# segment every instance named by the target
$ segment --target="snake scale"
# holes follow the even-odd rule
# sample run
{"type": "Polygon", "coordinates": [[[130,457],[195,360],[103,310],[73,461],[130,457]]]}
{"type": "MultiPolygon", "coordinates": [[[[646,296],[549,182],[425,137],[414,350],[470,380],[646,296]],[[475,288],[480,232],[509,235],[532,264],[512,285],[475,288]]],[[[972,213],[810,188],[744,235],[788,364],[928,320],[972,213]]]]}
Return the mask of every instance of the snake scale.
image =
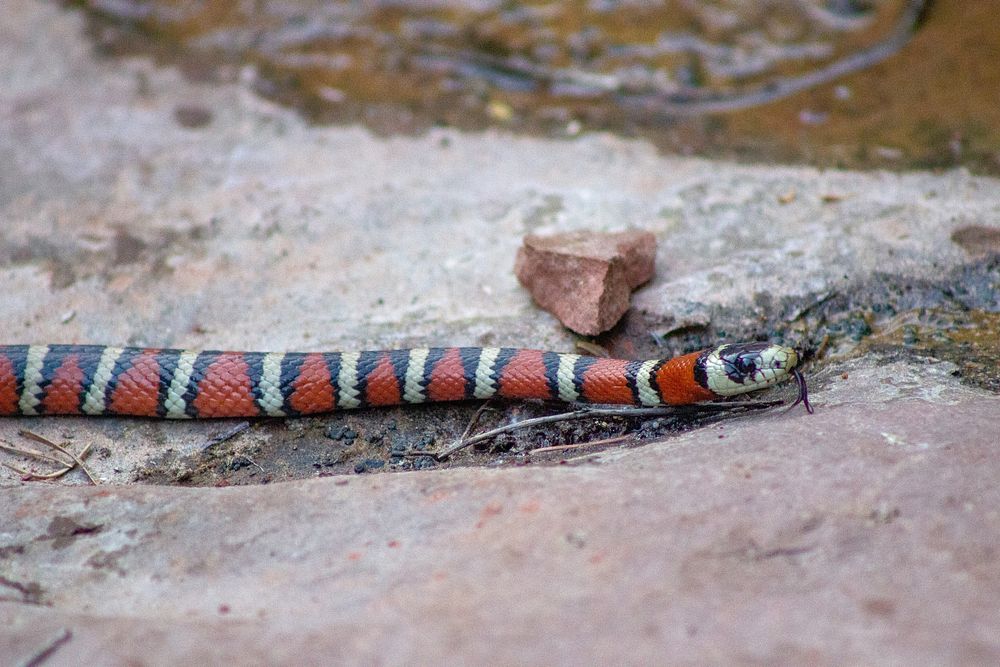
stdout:
{"type": "Polygon", "coordinates": [[[799,383],[799,399],[809,409],[804,380],[796,368],[800,359],[793,348],[766,343],[729,344],[668,359],[623,360],[519,348],[454,347],[355,352],[306,353],[198,351],[86,345],[0,345],[0,415],[111,415],[166,418],[289,417],[355,408],[497,397],[643,406],[687,405],[756,390],[792,377],[799,383]]]}

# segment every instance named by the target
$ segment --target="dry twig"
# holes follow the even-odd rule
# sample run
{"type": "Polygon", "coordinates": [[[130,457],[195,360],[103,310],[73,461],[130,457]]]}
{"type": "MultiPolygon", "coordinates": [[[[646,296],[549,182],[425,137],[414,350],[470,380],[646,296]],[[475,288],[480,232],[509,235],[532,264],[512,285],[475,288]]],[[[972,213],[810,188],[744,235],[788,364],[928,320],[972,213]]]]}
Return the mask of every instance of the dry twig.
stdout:
{"type": "Polygon", "coordinates": [[[229,440],[252,427],[249,421],[242,421],[219,434],[212,437],[202,446],[201,450],[206,450],[229,440]]]}

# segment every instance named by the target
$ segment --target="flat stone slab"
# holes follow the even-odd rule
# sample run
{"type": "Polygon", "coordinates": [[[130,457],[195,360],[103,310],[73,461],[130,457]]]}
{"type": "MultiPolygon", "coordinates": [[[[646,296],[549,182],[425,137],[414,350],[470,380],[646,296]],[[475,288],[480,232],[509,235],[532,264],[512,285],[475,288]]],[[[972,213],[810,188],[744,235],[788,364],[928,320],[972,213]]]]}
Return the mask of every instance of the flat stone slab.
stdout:
{"type": "Polygon", "coordinates": [[[25,659],[66,628],[73,634],[48,664],[73,664],[85,656],[103,662],[169,664],[229,660],[269,663],[331,659],[391,663],[511,662],[573,664],[614,661],[625,654],[634,662],[781,664],[982,664],[1000,661],[1000,459],[995,455],[998,400],[956,387],[930,401],[901,381],[899,398],[873,403],[864,389],[881,371],[858,371],[810,417],[801,413],[755,415],[637,449],[569,459],[565,465],[496,470],[474,469],[324,479],[266,486],[225,488],[15,486],[2,489],[0,655],[25,659]]]}

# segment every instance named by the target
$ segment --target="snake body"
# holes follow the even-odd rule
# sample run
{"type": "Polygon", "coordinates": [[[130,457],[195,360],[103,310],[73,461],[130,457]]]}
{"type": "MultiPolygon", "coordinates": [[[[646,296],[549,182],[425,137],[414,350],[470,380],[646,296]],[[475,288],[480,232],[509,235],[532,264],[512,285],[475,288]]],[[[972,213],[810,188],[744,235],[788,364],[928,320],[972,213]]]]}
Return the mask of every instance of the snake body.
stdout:
{"type": "Polygon", "coordinates": [[[623,360],[519,348],[463,347],[404,349],[383,351],[311,353],[197,351],[85,345],[0,345],[0,415],[119,415],[176,419],[230,417],[292,417],[353,408],[499,397],[645,406],[686,405],[755,390],[793,376],[799,381],[801,401],[806,387],[795,369],[799,359],[794,349],[765,343],[743,343],[722,346],[669,359],[623,360]]]}

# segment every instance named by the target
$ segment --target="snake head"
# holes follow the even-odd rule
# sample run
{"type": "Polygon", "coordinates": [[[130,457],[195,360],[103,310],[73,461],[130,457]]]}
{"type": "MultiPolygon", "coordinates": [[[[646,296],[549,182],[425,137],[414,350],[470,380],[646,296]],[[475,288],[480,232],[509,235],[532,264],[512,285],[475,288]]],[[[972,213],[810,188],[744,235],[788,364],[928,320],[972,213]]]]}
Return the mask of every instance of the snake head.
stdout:
{"type": "Polygon", "coordinates": [[[725,344],[703,353],[699,359],[697,373],[704,373],[702,385],[720,396],[732,396],[752,391],[773,385],[790,377],[802,377],[794,370],[799,362],[799,355],[793,348],[762,342],[725,344]]]}

